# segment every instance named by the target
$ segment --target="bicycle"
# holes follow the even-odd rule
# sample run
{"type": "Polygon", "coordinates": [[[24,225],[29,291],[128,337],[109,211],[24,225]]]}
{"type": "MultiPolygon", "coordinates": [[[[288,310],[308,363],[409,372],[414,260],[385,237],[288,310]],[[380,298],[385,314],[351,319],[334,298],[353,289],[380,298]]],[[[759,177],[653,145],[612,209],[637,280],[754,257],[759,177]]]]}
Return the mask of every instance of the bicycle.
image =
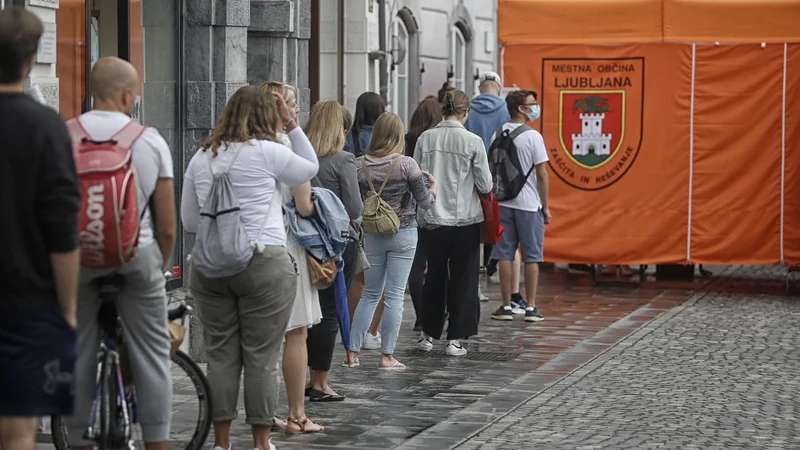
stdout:
{"type": "MultiPolygon", "coordinates": [[[[114,304],[123,279],[116,274],[97,280],[101,304],[98,316],[98,322],[102,335],[98,356],[99,374],[95,399],[84,438],[95,442],[99,450],[133,450],[137,448],[133,429],[138,422],[135,388],[122,372],[127,362],[122,351],[123,339],[122,327],[114,304]]],[[[172,355],[173,400],[185,403],[186,395],[181,395],[180,391],[185,391],[184,386],[176,386],[176,367],[188,377],[195,392],[190,397],[197,400],[197,412],[196,425],[185,447],[179,444],[184,441],[183,436],[170,436],[169,447],[190,450],[201,450],[211,429],[211,388],[202,370],[187,354],[179,350],[172,355]]],[[[70,450],[65,418],[61,416],[52,416],[51,423],[53,442],[57,450],[70,450]]],[[[177,306],[168,309],[168,321],[177,321],[184,326],[185,318],[193,309],[181,300],[177,306]]],[[[173,416],[182,408],[172,407],[173,416]]]]}

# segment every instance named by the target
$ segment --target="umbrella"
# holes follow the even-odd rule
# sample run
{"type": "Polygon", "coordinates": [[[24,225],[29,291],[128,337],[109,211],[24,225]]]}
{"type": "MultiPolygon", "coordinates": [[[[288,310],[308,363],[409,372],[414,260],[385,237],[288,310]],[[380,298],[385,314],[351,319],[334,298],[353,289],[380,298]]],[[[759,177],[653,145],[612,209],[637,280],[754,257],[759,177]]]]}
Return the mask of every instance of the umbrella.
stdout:
{"type": "Polygon", "coordinates": [[[343,271],[339,270],[333,285],[340,331],[342,342],[346,350],[349,350],[350,338],[350,328],[351,328],[346,286],[343,271]]]}

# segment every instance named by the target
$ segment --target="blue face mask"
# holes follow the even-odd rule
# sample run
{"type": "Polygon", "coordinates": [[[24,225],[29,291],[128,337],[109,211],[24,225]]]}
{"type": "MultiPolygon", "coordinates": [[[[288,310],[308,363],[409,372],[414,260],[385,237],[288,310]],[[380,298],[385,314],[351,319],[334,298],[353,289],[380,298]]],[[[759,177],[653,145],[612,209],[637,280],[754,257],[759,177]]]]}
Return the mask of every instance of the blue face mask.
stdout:
{"type": "Polygon", "coordinates": [[[531,107],[531,112],[527,113],[528,119],[529,121],[533,121],[537,120],[540,116],[540,104],[539,106],[538,104],[531,107]]]}

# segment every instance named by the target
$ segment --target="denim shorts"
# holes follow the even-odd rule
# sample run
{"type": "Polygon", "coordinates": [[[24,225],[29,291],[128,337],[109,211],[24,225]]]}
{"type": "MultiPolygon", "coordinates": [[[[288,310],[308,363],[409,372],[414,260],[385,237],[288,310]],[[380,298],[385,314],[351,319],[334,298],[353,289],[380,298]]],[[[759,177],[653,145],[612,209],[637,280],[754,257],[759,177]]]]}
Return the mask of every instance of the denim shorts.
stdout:
{"type": "Polygon", "coordinates": [[[24,310],[0,310],[0,416],[31,417],[72,414],[74,405],[74,371],[77,354],[76,332],[66,323],[60,307],[24,310]]]}
{"type": "Polygon", "coordinates": [[[498,243],[492,250],[492,259],[503,261],[510,261],[515,259],[515,253],[520,249],[523,263],[543,263],[544,219],[543,213],[541,209],[535,212],[526,211],[500,206],[500,224],[505,228],[498,243]]]}

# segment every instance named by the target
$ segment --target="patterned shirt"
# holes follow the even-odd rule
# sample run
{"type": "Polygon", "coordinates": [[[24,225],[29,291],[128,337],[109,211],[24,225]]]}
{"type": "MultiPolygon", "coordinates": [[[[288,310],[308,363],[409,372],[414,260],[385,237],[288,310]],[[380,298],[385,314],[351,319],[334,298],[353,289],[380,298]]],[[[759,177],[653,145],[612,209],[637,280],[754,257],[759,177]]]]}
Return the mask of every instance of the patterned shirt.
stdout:
{"type": "MultiPolygon", "coordinates": [[[[427,188],[425,176],[414,159],[406,156],[399,155],[378,161],[372,161],[366,158],[366,164],[376,192],[380,190],[381,184],[390,176],[380,197],[391,206],[397,214],[400,220],[400,229],[417,227],[416,217],[415,202],[418,207],[426,210],[432,207],[436,199],[436,195],[427,188]],[[397,163],[389,175],[392,164],[397,158],[401,158],[397,163]]],[[[363,167],[364,157],[359,157],[356,162],[358,173],[359,187],[362,197],[365,198],[370,189],[363,167]]]]}

